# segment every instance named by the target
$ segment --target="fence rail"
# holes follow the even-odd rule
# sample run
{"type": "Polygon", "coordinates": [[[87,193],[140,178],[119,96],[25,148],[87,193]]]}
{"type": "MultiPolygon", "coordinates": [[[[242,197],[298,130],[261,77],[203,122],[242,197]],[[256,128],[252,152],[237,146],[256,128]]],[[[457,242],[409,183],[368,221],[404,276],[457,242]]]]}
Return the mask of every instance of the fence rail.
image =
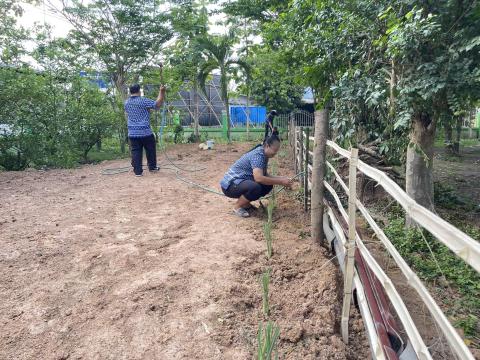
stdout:
{"type": "MultiPolygon", "coordinates": [[[[293,150],[293,157],[296,173],[303,172],[304,197],[303,202],[305,210],[313,210],[312,190],[320,187],[313,181],[320,181],[326,190],[334,199],[333,203],[325,200],[321,193],[322,203],[326,210],[321,219],[315,219],[312,215],[312,230],[316,221],[322,222],[325,236],[331,246],[335,248],[344,274],[344,295],[342,313],[342,334],[344,341],[348,343],[348,320],[352,290],[355,289],[361,314],[364,319],[374,359],[398,359],[402,354],[402,359],[431,359],[431,355],[393,282],[386,274],[365,245],[355,228],[355,218],[357,211],[362,215],[385,247],[407,280],[408,285],[415,289],[449,344],[452,352],[460,360],[474,360],[474,357],[420,279],[409,266],[356,195],[357,170],[374,180],[404,208],[405,212],[415,220],[417,224],[427,230],[475,270],[480,273],[480,244],[470,237],[413,200],[391,179],[383,172],[359,160],[357,149],[345,150],[331,140],[325,141],[325,145],[349,161],[349,182],[348,186],[331,163],[326,160],[326,153],[318,157],[318,150],[310,151],[311,143],[316,147],[322,145],[316,143],[310,127],[297,126],[296,122],[289,122],[289,140],[293,150]],[[344,208],[336,191],[324,178],[320,178],[314,172],[323,167],[328,167],[334,179],[348,196],[348,213],[344,208]],[[378,303],[378,291],[388,300],[397,314],[408,338],[405,342],[395,329],[395,321],[384,305],[378,303]],[[393,344],[384,336],[388,334],[399,339],[401,345],[393,344]],[[382,288],[375,288],[376,283],[380,284],[382,288]],[[377,313],[374,309],[384,309],[377,313]],[[371,296],[376,292],[377,296],[371,296]]],[[[321,128],[321,116],[316,116],[315,128],[321,128]]]]}

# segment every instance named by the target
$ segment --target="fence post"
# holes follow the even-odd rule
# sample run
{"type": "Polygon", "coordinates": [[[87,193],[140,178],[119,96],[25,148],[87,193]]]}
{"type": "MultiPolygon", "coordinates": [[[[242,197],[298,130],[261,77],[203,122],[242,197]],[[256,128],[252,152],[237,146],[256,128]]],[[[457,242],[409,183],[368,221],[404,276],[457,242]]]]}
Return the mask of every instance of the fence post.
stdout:
{"type": "Polygon", "coordinates": [[[351,157],[349,167],[349,177],[348,218],[348,233],[347,252],[345,268],[344,287],[344,293],[342,313],[341,326],[342,335],[344,343],[348,345],[348,326],[352,293],[355,253],[356,220],[356,201],[357,197],[356,192],[356,179],[358,155],[358,149],[352,148],[351,151],[351,157]]]}
{"type": "Polygon", "coordinates": [[[315,112],[315,120],[314,143],[313,154],[312,177],[311,202],[311,214],[312,236],[313,240],[324,246],[323,216],[324,212],[323,196],[324,192],[325,165],[326,163],[326,145],[328,133],[328,127],[329,121],[327,108],[322,110],[315,112]]]}
{"type": "Polygon", "coordinates": [[[305,130],[305,146],[304,167],[304,175],[303,173],[304,179],[304,211],[308,211],[309,187],[308,184],[309,183],[308,178],[309,180],[309,171],[308,167],[309,163],[309,145],[310,129],[307,127],[305,130]]]}
{"type": "MultiPolygon", "coordinates": [[[[303,167],[304,149],[304,128],[302,127],[300,127],[299,136],[299,145],[298,164],[298,169],[297,173],[302,172],[303,167]]],[[[302,185],[303,183],[303,174],[299,176],[299,180],[302,185]]]]}
{"type": "Polygon", "coordinates": [[[293,145],[294,150],[293,152],[294,160],[293,158],[294,164],[294,170],[296,175],[298,173],[297,162],[297,128],[294,124],[293,126],[293,135],[294,133],[293,139],[294,147],[293,145]]]}

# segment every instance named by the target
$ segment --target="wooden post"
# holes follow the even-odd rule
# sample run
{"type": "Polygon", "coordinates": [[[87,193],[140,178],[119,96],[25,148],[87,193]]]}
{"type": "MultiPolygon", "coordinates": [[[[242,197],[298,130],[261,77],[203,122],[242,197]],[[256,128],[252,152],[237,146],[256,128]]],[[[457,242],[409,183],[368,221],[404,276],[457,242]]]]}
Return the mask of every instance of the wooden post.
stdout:
{"type": "Polygon", "coordinates": [[[304,167],[304,211],[308,211],[308,207],[309,191],[308,187],[309,171],[308,167],[309,163],[309,145],[310,129],[307,127],[305,130],[305,146],[304,167]]]}
{"type": "MultiPolygon", "coordinates": [[[[303,167],[304,149],[304,128],[300,126],[299,135],[299,148],[298,159],[297,157],[298,164],[297,169],[298,169],[297,173],[302,172],[303,167]]],[[[303,175],[300,175],[299,178],[300,183],[303,184],[303,175]]]]}
{"type": "Polygon", "coordinates": [[[311,202],[311,214],[312,236],[313,240],[324,246],[323,216],[324,212],[323,196],[324,192],[324,185],[326,158],[326,145],[328,133],[328,127],[329,121],[328,114],[328,110],[325,109],[315,112],[315,120],[314,143],[313,154],[312,177],[311,202]]]}
{"type": "Polygon", "coordinates": [[[341,324],[342,337],[345,344],[348,344],[348,326],[350,311],[352,292],[354,269],[355,250],[356,224],[356,201],[357,197],[356,192],[356,179],[358,156],[358,149],[352,148],[349,169],[349,189],[348,212],[349,219],[348,230],[347,255],[344,259],[346,259],[344,279],[344,293],[342,313],[341,324]]]}

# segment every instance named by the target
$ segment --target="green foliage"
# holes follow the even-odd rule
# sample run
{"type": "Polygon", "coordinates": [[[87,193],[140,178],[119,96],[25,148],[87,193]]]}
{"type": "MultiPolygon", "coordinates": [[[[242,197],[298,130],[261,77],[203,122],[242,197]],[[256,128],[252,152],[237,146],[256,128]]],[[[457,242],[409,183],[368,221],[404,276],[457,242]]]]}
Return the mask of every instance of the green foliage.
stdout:
{"type": "Polygon", "coordinates": [[[269,303],[269,291],[270,275],[270,271],[268,268],[262,275],[261,284],[262,282],[262,306],[263,312],[265,317],[268,317],[270,312],[269,303]]]}
{"type": "Polygon", "coordinates": [[[444,184],[440,182],[435,182],[434,187],[434,199],[435,205],[447,209],[463,209],[467,211],[471,211],[475,209],[475,204],[467,199],[462,199],[456,194],[454,189],[452,186],[444,184]]]}
{"type": "MultiPolygon", "coordinates": [[[[405,229],[404,212],[398,205],[390,209],[388,223],[384,229],[385,233],[406,261],[423,280],[437,288],[442,287],[450,287],[458,295],[451,297],[440,297],[446,303],[450,303],[448,312],[456,319],[456,324],[462,327],[467,337],[475,336],[475,331],[480,325],[479,319],[480,315],[480,275],[462,260],[456,256],[446,247],[425,231],[418,229],[405,229]]],[[[456,224],[471,236],[480,240],[480,232],[477,228],[456,224]]]]}
{"type": "Polygon", "coordinates": [[[227,35],[215,35],[199,37],[196,41],[198,48],[201,49],[206,60],[202,62],[199,68],[197,80],[199,88],[206,96],[206,91],[205,87],[207,78],[212,71],[216,69],[220,69],[220,77],[221,95],[224,102],[227,119],[227,137],[229,141],[231,140],[230,125],[229,99],[228,92],[229,74],[239,68],[243,70],[247,77],[250,75],[250,68],[249,64],[239,59],[233,55],[233,47],[235,40],[235,36],[232,31],[227,35]]]}
{"type": "Polygon", "coordinates": [[[0,167],[7,170],[21,170],[28,166],[54,166],[67,167],[74,166],[81,159],[86,160],[89,151],[100,140],[111,135],[115,116],[109,103],[104,94],[81,79],[72,75],[65,74],[64,78],[48,73],[37,73],[28,68],[24,67],[18,69],[0,68],[0,102],[9,105],[0,108],[0,123],[4,128],[0,135],[0,167]]]}
{"type": "Polygon", "coordinates": [[[269,320],[265,326],[260,323],[257,338],[258,343],[257,356],[257,360],[272,360],[272,355],[274,359],[278,359],[278,352],[277,345],[279,337],[280,331],[279,327],[274,324],[269,320]]]}
{"type": "Polygon", "coordinates": [[[273,51],[265,47],[257,46],[252,49],[250,57],[248,60],[252,68],[251,80],[248,84],[244,84],[241,88],[246,93],[248,85],[251,95],[258,104],[265,106],[270,109],[275,109],[281,113],[287,113],[300,106],[304,88],[297,80],[295,71],[291,69],[292,65],[290,59],[285,53],[280,50],[273,51]]]}

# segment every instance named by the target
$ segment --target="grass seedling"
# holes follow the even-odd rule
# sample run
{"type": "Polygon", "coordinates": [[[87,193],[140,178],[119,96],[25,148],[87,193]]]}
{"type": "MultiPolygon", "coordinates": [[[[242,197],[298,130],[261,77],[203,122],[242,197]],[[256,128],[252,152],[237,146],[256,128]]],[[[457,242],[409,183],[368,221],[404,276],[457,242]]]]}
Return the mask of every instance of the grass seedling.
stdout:
{"type": "Polygon", "coordinates": [[[272,355],[274,356],[273,359],[277,360],[278,358],[277,342],[280,334],[280,329],[274,324],[270,321],[268,321],[264,329],[262,324],[259,325],[258,338],[258,360],[272,360],[272,355]]]}
{"type": "Polygon", "coordinates": [[[267,249],[267,250],[266,254],[268,259],[270,259],[272,255],[273,251],[272,244],[272,237],[271,226],[272,228],[271,222],[265,222],[264,225],[264,235],[266,243],[267,249]]]}
{"type": "Polygon", "coordinates": [[[266,270],[262,275],[262,279],[261,280],[262,284],[263,312],[266,318],[267,317],[269,316],[269,288],[270,274],[270,270],[266,270]]]}
{"type": "Polygon", "coordinates": [[[271,198],[268,204],[267,209],[267,213],[268,217],[267,220],[270,225],[272,224],[273,213],[274,207],[275,209],[275,204],[273,199],[271,198]]]}

